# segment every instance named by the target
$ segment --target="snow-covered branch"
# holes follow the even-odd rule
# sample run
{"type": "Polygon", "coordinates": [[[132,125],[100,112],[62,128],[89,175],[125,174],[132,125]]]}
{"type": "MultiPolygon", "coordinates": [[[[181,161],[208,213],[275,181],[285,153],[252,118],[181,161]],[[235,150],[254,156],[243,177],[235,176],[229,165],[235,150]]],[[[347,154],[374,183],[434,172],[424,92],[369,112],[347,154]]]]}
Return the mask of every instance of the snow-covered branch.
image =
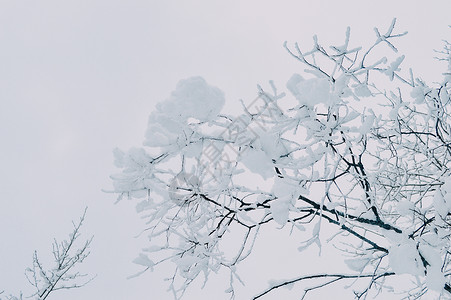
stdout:
{"type": "MultiPolygon", "coordinates": [[[[115,150],[115,164],[123,171],[112,176],[115,194],[138,200],[137,208],[148,222],[146,232],[151,243],[135,261],[148,271],[160,264],[174,262],[176,271],[169,281],[175,299],[181,297],[190,283],[202,274],[205,281],[220,269],[229,269],[231,286],[226,290],[234,297],[233,279],[239,279],[235,266],[251,254],[259,233],[272,225],[300,227],[312,223],[313,235],[305,237],[304,248],[312,244],[320,245],[322,225],[335,230],[333,241],[346,244],[345,253],[353,253],[355,259],[345,260],[354,274],[323,274],[306,276],[271,287],[257,297],[302,280],[324,278],[331,281],[321,282],[309,291],[346,279],[369,279],[368,287],[354,292],[358,299],[374,288],[382,290],[385,278],[408,274],[415,278],[415,287],[405,291],[409,296],[432,290],[442,295],[450,292],[451,168],[451,77],[448,71],[437,85],[431,86],[402,69],[404,55],[398,56],[394,41],[407,33],[396,33],[394,20],[386,32],[375,29],[376,39],[371,45],[351,46],[351,29],[346,30],[344,45],[324,48],[315,36],[312,50],[303,52],[297,42],[293,47],[285,46],[291,56],[308,68],[305,75],[294,74],[286,85],[287,93],[279,91],[272,81],[266,89],[258,85],[257,98],[243,108],[242,114],[235,116],[222,114],[221,109],[225,101],[223,93],[199,77],[182,80],[167,100],[160,103],[150,116],[144,148],[133,148],[127,152],[115,150]],[[229,236],[241,237],[241,247],[225,247],[229,236]],[[387,57],[377,56],[383,50],[387,57]]],[[[451,65],[448,43],[441,57],[451,65]]]]}
{"type": "MultiPolygon", "coordinates": [[[[54,260],[54,265],[50,268],[45,267],[42,263],[36,250],[33,255],[33,263],[32,267],[26,269],[26,276],[30,284],[34,287],[35,291],[32,295],[25,298],[34,298],[40,300],[46,299],[57,290],[79,288],[84,286],[94,279],[93,278],[74,270],[80,264],[89,256],[90,252],[89,250],[93,237],[89,238],[80,245],[77,245],[81,234],[80,230],[86,217],[86,208],[78,222],[73,222],[73,229],[68,239],[60,242],[55,239],[52,246],[53,248],[52,252],[54,260]]],[[[5,298],[9,300],[19,300],[23,299],[22,292],[19,297],[10,295],[5,298]]]]}

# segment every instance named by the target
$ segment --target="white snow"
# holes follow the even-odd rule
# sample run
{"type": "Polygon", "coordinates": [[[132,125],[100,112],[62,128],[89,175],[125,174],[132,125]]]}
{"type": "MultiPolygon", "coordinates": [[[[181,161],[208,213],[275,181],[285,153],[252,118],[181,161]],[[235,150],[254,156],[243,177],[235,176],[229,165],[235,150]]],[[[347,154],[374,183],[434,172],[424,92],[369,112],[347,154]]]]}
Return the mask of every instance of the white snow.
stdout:
{"type": "Polygon", "coordinates": [[[273,164],[271,160],[264,151],[257,149],[253,148],[249,148],[241,157],[241,162],[252,172],[261,176],[265,179],[270,178],[274,176],[275,172],[273,164]]]}
{"type": "Polygon", "coordinates": [[[287,89],[296,97],[297,96],[299,92],[297,86],[297,84],[304,80],[304,79],[300,74],[294,73],[287,82],[286,85],[287,89]]]}
{"type": "Polygon", "coordinates": [[[282,226],[286,224],[287,220],[288,220],[290,207],[290,203],[289,199],[285,197],[286,198],[277,199],[271,202],[270,207],[271,214],[274,220],[275,221],[282,226]]]}
{"type": "Polygon", "coordinates": [[[185,137],[184,133],[189,130],[187,127],[187,120],[191,117],[202,122],[206,122],[214,119],[220,112],[225,102],[224,93],[219,89],[210,85],[202,77],[192,77],[179,82],[169,98],[157,104],[156,109],[149,117],[148,124],[144,145],[154,147],[159,147],[172,145],[178,141],[179,137],[185,137]]]}
{"type": "Polygon", "coordinates": [[[389,261],[391,269],[397,274],[410,274],[416,276],[420,276],[425,274],[422,271],[421,263],[421,259],[415,246],[415,242],[406,238],[405,240],[401,241],[401,243],[393,246],[389,249],[389,261]]]}
{"type": "Polygon", "coordinates": [[[374,113],[371,115],[365,115],[363,119],[363,121],[360,127],[359,132],[363,135],[364,135],[370,132],[373,127],[374,122],[376,117],[375,117],[374,113]]]}
{"type": "Polygon", "coordinates": [[[280,158],[282,155],[286,154],[288,150],[284,146],[280,138],[279,133],[274,133],[261,130],[255,130],[259,138],[255,142],[267,155],[268,157],[276,159],[280,158]]]}
{"type": "Polygon", "coordinates": [[[445,217],[450,211],[451,213],[451,177],[449,177],[445,179],[443,184],[440,189],[438,189],[435,193],[433,201],[433,204],[436,211],[440,216],[445,217]]]}
{"type": "Polygon", "coordinates": [[[415,207],[414,203],[410,201],[404,200],[405,201],[400,201],[396,206],[396,210],[398,211],[400,215],[405,216],[407,216],[412,215],[415,208],[415,207]]]}
{"type": "Polygon", "coordinates": [[[352,93],[348,85],[350,80],[349,76],[345,74],[340,75],[335,81],[333,85],[334,94],[339,97],[344,97],[342,98],[348,97],[352,95],[352,93]]]}
{"type": "Polygon", "coordinates": [[[185,120],[191,117],[203,121],[208,121],[214,119],[220,112],[225,102],[224,93],[216,87],[210,85],[201,77],[193,77],[179,81],[179,82],[169,98],[165,101],[160,103],[157,108],[158,110],[175,119],[181,119],[185,120]]]}
{"type": "Polygon", "coordinates": [[[165,146],[173,144],[177,141],[177,137],[183,132],[181,125],[178,131],[174,130],[176,126],[172,120],[163,116],[152,113],[149,118],[148,127],[146,133],[144,145],[148,146],[155,147],[165,146]],[[165,122],[158,123],[154,121],[155,119],[166,120],[165,122]]]}
{"type": "Polygon", "coordinates": [[[369,97],[373,95],[366,84],[359,84],[355,86],[354,87],[354,93],[359,97],[369,97]]]}
{"type": "Polygon", "coordinates": [[[153,268],[152,267],[154,266],[154,262],[147,257],[147,255],[140,253],[138,257],[133,260],[133,263],[147,267],[153,268]]]}
{"type": "Polygon", "coordinates": [[[274,183],[272,189],[272,194],[278,198],[271,202],[270,207],[271,212],[272,216],[277,223],[281,225],[285,225],[287,221],[289,216],[289,212],[295,202],[301,194],[306,192],[304,188],[297,183],[286,178],[274,177],[274,183]]]}
{"type": "Polygon", "coordinates": [[[428,289],[440,292],[444,289],[444,286],[446,282],[446,279],[443,273],[441,272],[440,267],[428,267],[427,269],[426,282],[428,289]]]}
{"type": "Polygon", "coordinates": [[[305,79],[298,74],[294,74],[287,82],[287,87],[300,103],[301,105],[305,105],[311,107],[320,104],[330,105],[334,103],[338,98],[331,95],[331,86],[328,79],[324,78],[319,78],[305,79]]]}
{"type": "Polygon", "coordinates": [[[417,86],[413,88],[410,94],[412,98],[416,99],[415,100],[415,104],[419,104],[423,103],[425,98],[425,94],[424,87],[420,86],[417,86]]]}
{"type": "Polygon", "coordinates": [[[442,291],[446,282],[446,279],[441,269],[442,267],[442,262],[440,252],[435,248],[429,245],[423,243],[419,245],[419,249],[423,257],[428,261],[429,265],[427,266],[426,283],[428,289],[440,292],[442,291]]]}
{"type": "Polygon", "coordinates": [[[368,266],[368,264],[370,260],[366,258],[354,258],[352,259],[345,259],[344,261],[349,268],[354,271],[358,272],[362,272],[364,269],[367,264],[368,266]]]}
{"type": "Polygon", "coordinates": [[[403,61],[405,57],[403,54],[402,56],[398,57],[395,61],[391,63],[389,67],[386,69],[384,73],[388,75],[391,81],[392,79],[393,81],[395,72],[400,71],[399,65],[400,67],[400,65],[403,61]]]}

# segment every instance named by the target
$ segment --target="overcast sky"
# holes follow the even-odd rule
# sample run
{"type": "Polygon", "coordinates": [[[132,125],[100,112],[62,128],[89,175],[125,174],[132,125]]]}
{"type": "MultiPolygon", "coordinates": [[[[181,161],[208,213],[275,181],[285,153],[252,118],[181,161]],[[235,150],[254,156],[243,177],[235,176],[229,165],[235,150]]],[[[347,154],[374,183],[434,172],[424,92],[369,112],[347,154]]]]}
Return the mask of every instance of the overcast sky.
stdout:
{"type": "MultiPolygon", "coordinates": [[[[285,1],[190,1],[84,0],[72,1],[0,0],[0,191],[0,290],[30,292],[23,271],[31,264],[32,254],[35,249],[45,257],[50,253],[52,238],[64,238],[69,233],[72,220],[80,216],[85,206],[89,206],[84,232],[95,236],[91,255],[86,261],[84,269],[98,278],[82,289],[54,295],[52,299],[171,299],[159,274],[145,274],[134,280],[124,279],[139,269],[131,262],[146,241],[134,238],[143,226],[131,202],[125,201],[114,205],[115,197],[100,190],[111,188],[110,174],[117,172],[113,165],[112,149],[117,146],[124,149],[141,145],[148,116],[157,102],[166,98],[180,79],[199,75],[225,92],[227,109],[232,110],[239,105],[238,99],[252,101],[256,94],[256,83],[264,84],[272,78],[281,89],[293,72],[302,72],[303,67],[291,58],[282,47],[283,41],[298,42],[306,49],[310,48],[312,35],[317,34],[324,45],[342,43],[347,25],[351,27],[351,38],[354,45],[367,45],[374,40],[373,27],[387,28],[394,16],[398,18],[397,31],[409,31],[408,35],[398,42],[400,52],[406,55],[405,65],[412,67],[418,75],[429,81],[437,80],[445,67],[433,59],[433,49],[441,49],[443,39],[451,40],[450,1],[285,1]]],[[[213,288],[187,295],[187,299],[227,298],[221,285],[220,291],[213,288]]],[[[259,278],[257,274],[248,274],[246,278],[254,278],[246,291],[251,295],[266,287],[267,281],[259,278]]],[[[266,257],[256,255],[249,266],[263,266],[276,276],[281,275],[264,263],[266,257]]],[[[272,253],[278,253],[281,249],[273,248],[272,253]]]]}

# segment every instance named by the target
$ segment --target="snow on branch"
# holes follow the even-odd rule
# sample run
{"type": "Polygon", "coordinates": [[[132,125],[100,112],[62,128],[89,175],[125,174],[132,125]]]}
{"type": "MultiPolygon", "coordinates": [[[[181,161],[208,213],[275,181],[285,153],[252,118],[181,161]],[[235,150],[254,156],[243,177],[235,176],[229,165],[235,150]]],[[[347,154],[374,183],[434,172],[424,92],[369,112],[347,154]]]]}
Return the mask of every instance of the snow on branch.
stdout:
{"type": "MultiPolygon", "coordinates": [[[[190,284],[199,277],[207,282],[211,274],[227,269],[231,278],[226,291],[232,298],[236,295],[234,282],[241,282],[235,267],[252,254],[261,231],[290,227],[306,235],[300,251],[311,245],[321,246],[330,242],[351,258],[344,260],[354,273],[326,273],[300,277],[271,286],[256,298],[274,292],[281,286],[290,285],[306,280],[322,280],[306,293],[346,279],[367,280],[367,288],[355,287],[354,294],[359,298],[373,290],[382,291],[388,282],[402,275],[412,276],[413,285],[399,292],[413,297],[428,293],[450,296],[451,164],[451,79],[449,68],[438,85],[432,86],[415,77],[412,70],[403,71],[404,55],[398,56],[395,41],[407,33],[396,33],[395,19],[384,35],[376,28],[376,41],[370,45],[351,46],[351,30],[347,29],[344,44],[324,48],[315,35],[312,49],[304,52],[297,42],[291,47],[284,45],[289,54],[307,68],[304,75],[294,74],[286,84],[286,91],[279,91],[272,81],[268,87],[258,86],[256,98],[244,105],[240,115],[228,115],[220,112],[225,100],[222,92],[199,77],[182,80],[167,100],[160,103],[150,115],[144,148],[133,148],[128,151],[115,150],[115,163],[121,171],[111,177],[119,200],[125,197],[137,200],[137,208],[149,224],[143,232],[151,241],[135,261],[145,272],[164,264],[173,264],[174,274],[167,280],[175,299],[181,298],[190,284]],[[335,233],[330,239],[323,239],[323,227],[335,233]],[[230,244],[231,240],[241,242],[235,248],[230,244]],[[313,230],[303,232],[307,225],[313,230]]],[[[448,42],[440,56],[451,66],[448,42]]]]}
{"type": "MultiPolygon", "coordinates": [[[[54,260],[54,265],[49,268],[45,267],[39,258],[37,251],[33,252],[33,263],[32,267],[26,269],[25,274],[30,284],[34,287],[35,291],[32,295],[24,298],[33,298],[40,300],[48,299],[49,295],[59,290],[79,288],[84,286],[95,278],[74,270],[75,268],[85,260],[90,254],[89,250],[93,237],[89,238],[78,246],[78,241],[81,234],[80,230],[85,219],[87,207],[83,213],[78,222],[72,222],[73,228],[67,240],[59,241],[55,239],[52,245],[52,252],[54,260]]],[[[9,300],[23,300],[22,292],[19,297],[10,295],[5,298],[9,300]]]]}

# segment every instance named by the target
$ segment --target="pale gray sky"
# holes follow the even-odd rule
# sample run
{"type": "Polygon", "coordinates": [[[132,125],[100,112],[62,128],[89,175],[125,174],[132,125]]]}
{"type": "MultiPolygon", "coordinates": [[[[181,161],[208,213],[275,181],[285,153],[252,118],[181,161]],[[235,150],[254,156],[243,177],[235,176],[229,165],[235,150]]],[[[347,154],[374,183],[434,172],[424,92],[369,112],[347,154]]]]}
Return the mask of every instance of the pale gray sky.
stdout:
{"type": "MultiPolygon", "coordinates": [[[[170,299],[160,273],[142,275],[139,279],[125,280],[138,268],[131,263],[145,241],[133,238],[143,225],[134,211],[134,203],[125,201],[113,206],[115,196],[100,191],[111,187],[108,176],[116,171],[113,166],[112,149],[117,146],[124,149],[141,145],[148,116],[156,102],[166,98],[180,79],[199,74],[226,93],[228,110],[237,107],[239,98],[253,100],[257,83],[264,84],[272,78],[281,89],[293,72],[301,72],[304,68],[291,58],[281,46],[285,40],[310,47],[312,34],[317,34],[324,44],[342,43],[346,26],[351,26],[351,39],[355,45],[371,43],[374,39],[373,27],[386,28],[394,16],[398,18],[398,31],[409,31],[409,35],[398,42],[400,53],[406,54],[405,66],[410,66],[427,80],[440,79],[437,75],[445,68],[432,59],[434,49],[440,49],[443,39],[451,40],[450,19],[451,4],[448,0],[434,1],[223,1],[201,0],[189,1],[87,0],[69,1],[0,0],[0,139],[2,147],[0,158],[0,177],[2,196],[0,203],[0,288],[11,292],[30,291],[23,273],[25,268],[31,265],[31,256],[35,248],[45,257],[49,253],[53,237],[62,238],[70,231],[70,220],[78,218],[85,206],[89,208],[84,232],[95,235],[91,256],[86,261],[83,269],[99,277],[82,289],[54,295],[52,299],[170,299]]],[[[186,299],[227,299],[217,279],[206,291],[189,293],[186,299]]],[[[242,277],[250,282],[244,293],[249,297],[267,286],[260,269],[258,275],[249,273],[242,277]]],[[[263,251],[247,264],[269,270],[263,263],[267,258],[263,251]]],[[[275,259],[270,273],[282,277],[284,266],[275,259]]],[[[283,250],[274,248],[267,253],[277,253],[283,250]]]]}

